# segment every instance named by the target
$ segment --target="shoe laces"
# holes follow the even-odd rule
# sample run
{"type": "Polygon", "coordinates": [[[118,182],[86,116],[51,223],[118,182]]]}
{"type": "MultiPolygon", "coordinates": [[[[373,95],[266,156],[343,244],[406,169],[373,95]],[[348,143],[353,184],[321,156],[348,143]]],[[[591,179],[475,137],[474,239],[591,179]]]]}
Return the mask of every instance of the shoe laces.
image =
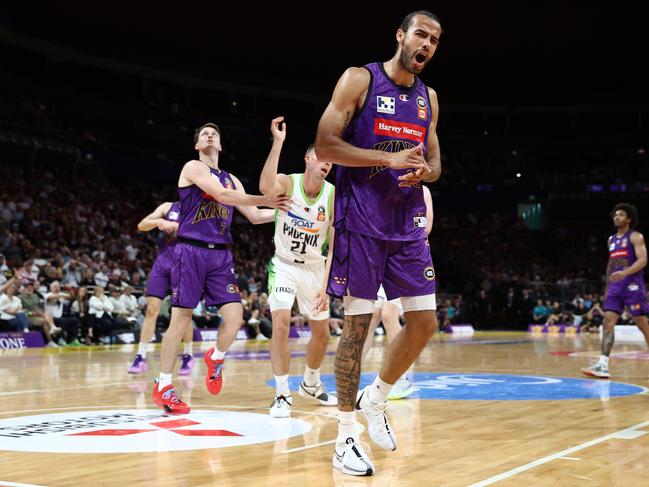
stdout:
{"type": "Polygon", "coordinates": [[[288,406],[292,406],[292,401],[290,397],[290,396],[289,396],[280,395],[276,396],[271,407],[275,405],[282,407],[288,406]]]}
{"type": "Polygon", "coordinates": [[[179,397],[178,397],[176,392],[175,389],[171,388],[164,393],[162,394],[162,398],[168,401],[178,404],[182,402],[179,397]]]}
{"type": "Polygon", "coordinates": [[[213,375],[210,376],[210,380],[214,380],[218,378],[221,375],[223,364],[214,364],[214,371],[213,375]]]}

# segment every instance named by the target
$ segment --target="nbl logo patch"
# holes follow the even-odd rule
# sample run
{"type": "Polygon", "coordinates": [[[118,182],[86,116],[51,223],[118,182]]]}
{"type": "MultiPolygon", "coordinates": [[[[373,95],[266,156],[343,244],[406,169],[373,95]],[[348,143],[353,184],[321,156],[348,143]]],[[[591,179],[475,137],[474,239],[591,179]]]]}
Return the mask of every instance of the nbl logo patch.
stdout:
{"type": "Polygon", "coordinates": [[[433,267],[427,267],[424,271],[424,275],[426,279],[430,281],[434,279],[435,279],[435,272],[433,267]]]}
{"type": "Polygon", "coordinates": [[[239,293],[239,289],[237,285],[233,284],[229,284],[227,287],[227,291],[232,294],[239,293]]]}
{"type": "Polygon", "coordinates": [[[377,96],[377,113],[395,114],[395,99],[391,97],[377,96]]]}
{"type": "Polygon", "coordinates": [[[325,219],[325,209],[323,206],[319,206],[318,209],[318,213],[317,220],[320,221],[324,221],[325,219]]]}

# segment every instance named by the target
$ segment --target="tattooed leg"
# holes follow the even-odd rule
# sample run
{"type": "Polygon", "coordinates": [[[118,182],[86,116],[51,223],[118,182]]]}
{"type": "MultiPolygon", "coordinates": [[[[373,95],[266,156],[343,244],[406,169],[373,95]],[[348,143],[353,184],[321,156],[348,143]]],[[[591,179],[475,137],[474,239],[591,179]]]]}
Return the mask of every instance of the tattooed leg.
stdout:
{"type": "Polygon", "coordinates": [[[609,356],[613,347],[614,343],[614,331],[615,325],[619,318],[619,314],[609,311],[605,312],[603,327],[603,336],[601,344],[601,351],[602,355],[609,356]]]}
{"type": "Polygon", "coordinates": [[[338,410],[343,411],[353,411],[360,378],[362,350],[368,331],[372,314],[345,316],[343,329],[335,359],[334,367],[336,382],[336,390],[338,401],[338,410]]]}
{"type": "Polygon", "coordinates": [[[601,351],[602,355],[609,356],[613,347],[614,343],[614,330],[609,331],[604,331],[601,346],[601,351]]]}

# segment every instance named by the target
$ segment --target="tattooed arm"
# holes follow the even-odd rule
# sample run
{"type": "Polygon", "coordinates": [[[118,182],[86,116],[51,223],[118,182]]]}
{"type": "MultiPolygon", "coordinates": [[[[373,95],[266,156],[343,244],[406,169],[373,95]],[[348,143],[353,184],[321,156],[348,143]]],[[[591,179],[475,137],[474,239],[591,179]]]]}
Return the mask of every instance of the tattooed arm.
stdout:
{"type": "Polygon", "coordinates": [[[362,350],[368,331],[372,314],[345,316],[343,330],[335,358],[334,368],[336,380],[336,390],[338,401],[338,409],[342,411],[353,411],[355,404],[360,379],[362,350]]]}
{"type": "Polygon", "coordinates": [[[394,153],[356,147],[343,139],[343,135],[351,122],[355,112],[361,108],[367,94],[371,79],[369,71],[364,68],[348,68],[338,81],[331,100],[321,118],[318,127],[316,138],[316,156],[321,160],[335,161],[336,164],[352,167],[365,167],[386,166],[394,168],[411,168],[431,172],[423,157],[422,145],[394,153]]]}

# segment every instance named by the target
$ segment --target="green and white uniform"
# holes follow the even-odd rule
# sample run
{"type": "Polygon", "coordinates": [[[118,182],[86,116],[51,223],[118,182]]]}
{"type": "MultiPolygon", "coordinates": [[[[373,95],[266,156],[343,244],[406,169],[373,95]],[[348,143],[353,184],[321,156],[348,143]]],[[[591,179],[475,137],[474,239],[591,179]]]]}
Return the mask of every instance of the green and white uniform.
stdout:
{"type": "Polygon", "coordinates": [[[303,188],[303,174],[291,174],[291,193],[292,205],[290,211],[276,210],[274,242],[275,246],[275,253],[270,262],[268,283],[269,303],[271,310],[291,309],[296,296],[300,313],[313,320],[326,320],[329,316],[328,309],[314,317],[313,310],[316,294],[323,284],[330,223],[333,208],[334,186],[325,180],[319,195],[312,200],[307,197],[303,188]]]}

